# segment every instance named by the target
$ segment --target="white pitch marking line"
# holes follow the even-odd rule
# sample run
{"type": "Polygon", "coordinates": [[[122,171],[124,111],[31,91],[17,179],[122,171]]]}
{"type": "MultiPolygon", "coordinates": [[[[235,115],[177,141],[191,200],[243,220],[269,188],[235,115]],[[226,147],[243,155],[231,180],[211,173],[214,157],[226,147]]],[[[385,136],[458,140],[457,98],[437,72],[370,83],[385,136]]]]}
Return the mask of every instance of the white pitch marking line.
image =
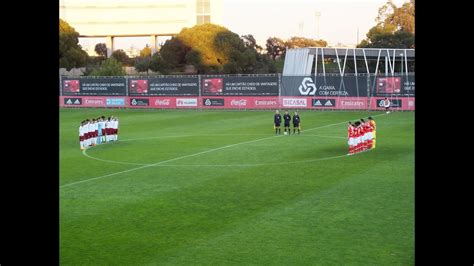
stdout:
{"type": "MultiPolygon", "coordinates": [[[[268,134],[196,134],[194,135],[179,135],[159,136],[151,137],[137,138],[120,140],[120,142],[124,142],[140,140],[156,139],[165,138],[170,138],[191,137],[200,137],[225,136],[268,136],[268,134]]],[[[311,136],[316,136],[332,138],[344,138],[346,137],[330,136],[318,135],[308,134],[304,134],[306,135],[301,135],[302,137],[311,136]]],[[[105,144],[110,144],[114,142],[109,142],[105,144]]]]}
{"type": "Polygon", "coordinates": [[[226,165],[212,164],[206,165],[190,164],[186,164],[164,165],[160,165],[160,167],[249,167],[256,166],[277,165],[281,165],[299,163],[304,163],[316,161],[330,160],[332,159],[341,158],[347,156],[345,153],[344,155],[340,155],[332,157],[327,157],[319,158],[304,160],[297,161],[283,162],[271,162],[267,163],[245,164],[230,164],[226,165]]]}
{"type": "Polygon", "coordinates": [[[88,149],[84,149],[82,152],[83,155],[91,159],[92,159],[105,162],[121,164],[132,165],[147,165],[149,164],[132,163],[128,162],[124,162],[109,160],[99,158],[88,155],[86,151],[88,149]]]}
{"type": "Polygon", "coordinates": [[[114,173],[109,174],[97,177],[74,182],[60,186],[61,188],[77,184],[82,183],[107,177],[120,174],[129,172],[141,169],[158,165],[168,162],[174,161],[190,157],[196,156],[207,153],[227,148],[233,147],[239,145],[252,143],[263,140],[280,136],[285,136],[283,135],[279,135],[277,136],[273,136],[250,141],[233,144],[201,152],[183,156],[163,161],[158,162],[153,164],[146,165],[114,173]]]}
{"type": "MultiPolygon", "coordinates": [[[[112,160],[109,160],[91,156],[91,155],[87,154],[87,149],[86,149],[82,151],[83,155],[91,159],[111,163],[130,165],[139,165],[141,166],[148,165],[150,164],[142,163],[138,163],[124,162],[112,160]]],[[[174,137],[186,137],[191,136],[195,137],[204,136],[210,137],[217,136],[246,136],[255,135],[259,136],[263,135],[268,136],[268,134],[215,134],[211,135],[191,135],[173,136],[174,137]]],[[[347,137],[334,136],[330,136],[311,134],[304,134],[297,137],[314,137],[339,138],[345,139],[347,137]]],[[[140,140],[153,139],[168,138],[172,136],[158,136],[157,137],[139,138],[122,140],[121,142],[128,141],[140,140]]],[[[112,142],[108,142],[110,143],[105,143],[108,144],[112,144],[112,142]]],[[[90,149],[94,147],[89,148],[90,149]]],[[[220,165],[215,165],[218,166],[220,165]]]]}
{"type": "MultiPolygon", "coordinates": [[[[100,179],[107,177],[129,172],[149,167],[154,167],[152,166],[160,165],[167,162],[175,161],[186,158],[200,155],[219,150],[236,146],[244,144],[248,144],[272,138],[279,137],[283,137],[286,135],[276,135],[268,137],[239,143],[228,145],[221,147],[201,152],[193,154],[182,156],[167,160],[158,162],[153,164],[146,165],[134,168],[105,175],[79,181],[70,183],[60,186],[60,188],[66,187],[95,180],[100,179]]],[[[308,131],[321,128],[347,123],[346,121],[342,122],[326,125],[305,130],[301,131],[308,131]]],[[[378,115],[374,115],[374,116],[386,115],[384,113],[378,115]]],[[[346,156],[348,155],[343,155],[346,156]]]]}

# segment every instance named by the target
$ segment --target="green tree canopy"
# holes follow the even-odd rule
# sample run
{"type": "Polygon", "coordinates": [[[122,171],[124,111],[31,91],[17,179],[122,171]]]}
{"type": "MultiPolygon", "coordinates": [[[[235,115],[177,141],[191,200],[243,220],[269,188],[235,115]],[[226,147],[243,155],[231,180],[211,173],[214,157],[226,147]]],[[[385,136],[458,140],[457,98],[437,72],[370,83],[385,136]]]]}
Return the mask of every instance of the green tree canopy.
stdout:
{"type": "Polygon", "coordinates": [[[177,37],[173,37],[165,42],[164,46],[160,50],[161,58],[167,62],[170,67],[175,68],[184,66],[186,63],[186,54],[192,49],[188,45],[184,44],[184,43],[181,39],[177,37]]]}
{"type": "Polygon", "coordinates": [[[152,65],[155,64],[162,70],[168,67],[167,71],[179,71],[186,65],[192,65],[198,69],[199,73],[268,73],[269,70],[276,71],[275,65],[270,60],[268,55],[261,55],[262,47],[258,45],[254,37],[250,34],[241,36],[221,26],[208,23],[189,28],[185,28],[176,36],[166,42],[159,51],[160,56],[152,58],[152,65]]]}
{"type": "Polygon", "coordinates": [[[141,72],[147,72],[147,75],[150,69],[151,63],[152,61],[150,56],[145,56],[147,57],[138,57],[136,58],[134,66],[136,71],[141,72]]]}
{"type": "Polygon", "coordinates": [[[105,43],[98,43],[95,45],[95,49],[94,49],[97,55],[102,57],[107,58],[107,48],[105,43]]]}
{"type": "Polygon", "coordinates": [[[149,69],[155,72],[158,72],[162,74],[169,74],[171,68],[172,68],[170,64],[166,61],[165,61],[160,53],[156,53],[152,55],[152,56],[149,69]]]}
{"type": "Polygon", "coordinates": [[[291,37],[290,39],[285,42],[287,48],[295,48],[314,47],[325,47],[327,46],[327,42],[323,40],[318,40],[302,37],[291,37]]]}
{"type": "Polygon", "coordinates": [[[380,8],[376,20],[377,24],[369,30],[370,31],[366,34],[367,38],[361,41],[361,43],[356,47],[363,48],[415,48],[414,39],[414,32],[415,30],[414,25],[415,13],[414,0],[411,1],[404,4],[400,7],[398,7],[390,0],[380,8]]]}
{"type": "Polygon", "coordinates": [[[267,55],[269,55],[274,61],[276,57],[280,56],[284,52],[286,48],[286,44],[285,43],[282,39],[275,37],[269,37],[266,42],[266,45],[267,55]]]}
{"type": "Polygon", "coordinates": [[[122,64],[125,65],[130,65],[131,63],[131,61],[129,57],[124,50],[120,49],[119,49],[115,51],[111,54],[112,59],[113,58],[114,58],[122,64]]]}
{"type": "Polygon", "coordinates": [[[121,63],[117,60],[115,58],[111,57],[111,58],[106,59],[99,68],[92,71],[90,75],[93,76],[122,76],[126,74],[121,63]]]}
{"type": "Polygon", "coordinates": [[[59,25],[59,62],[60,68],[66,68],[68,71],[72,68],[85,66],[87,62],[88,56],[87,54],[78,43],[79,43],[78,36],[79,38],[79,33],[65,21],[60,18],[59,25]]]}
{"type": "MultiPolygon", "coordinates": [[[[202,64],[209,66],[213,65],[215,66],[224,64],[228,62],[229,58],[229,54],[225,54],[224,52],[219,50],[216,46],[216,39],[220,33],[225,33],[223,32],[232,33],[226,28],[218,25],[207,23],[199,25],[189,28],[185,28],[175,37],[182,41],[183,45],[200,53],[201,54],[202,64]]],[[[237,38],[240,39],[238,36],[237,34],[237,38]]],[[[164,49],[165,47],[161,48],[164,49]]]]}
{"type": "Polygon", "coordinates": [[[257,43],[253,35],[252,34],[249,34],[241,36],[244,43],[245,47],[252,49],[260,53],[261,53],[263,49],[264,48],[257,44],[257,43]]]}
{"type": "Polygon", "coordinates": [[[391,27],[393,30],[393,32],[398,31],[402,31],[409,32],[414,34],[415,30],[415,24],[414,20],[415,14],[415,9],[414,0],[403,4],[401,7],[397,7],[392,0],[390,0],[380,8],[376,19],[377,25],[380,25],[384,27],[391,27]]]}

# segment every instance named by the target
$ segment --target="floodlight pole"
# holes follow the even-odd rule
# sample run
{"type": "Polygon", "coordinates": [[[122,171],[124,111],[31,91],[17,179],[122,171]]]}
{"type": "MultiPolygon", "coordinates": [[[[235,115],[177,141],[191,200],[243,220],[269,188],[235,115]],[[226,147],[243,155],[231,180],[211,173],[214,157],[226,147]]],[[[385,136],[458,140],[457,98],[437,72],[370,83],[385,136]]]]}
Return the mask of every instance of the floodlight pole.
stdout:
{"type": "Polygon", "coordinates": [[[320,15],[321,17],[321,12],[317,11],[315,12],[316,22],[316,28],[317,38],[319,41],[320,37],[319,26],[320,25],[319,21],[320,15]]]}

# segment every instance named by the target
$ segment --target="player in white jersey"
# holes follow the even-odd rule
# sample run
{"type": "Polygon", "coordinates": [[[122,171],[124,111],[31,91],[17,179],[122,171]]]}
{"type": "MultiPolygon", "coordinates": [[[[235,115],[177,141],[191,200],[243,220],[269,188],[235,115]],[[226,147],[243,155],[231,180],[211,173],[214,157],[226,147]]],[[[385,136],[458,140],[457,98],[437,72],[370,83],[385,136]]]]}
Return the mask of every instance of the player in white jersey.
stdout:
{"type": "Polygon", "coordinates": [[[386,97],[383,101],[383,105],[385,108],[386,114],[389,114],[390,113],[390,109],[389,111],[391,104],[390,100],[386,97]]]}
{"type": "Polygon", "coordinates": [[[111,141],[115,141],[116,139],[116,121],[114,117],[112,116],[111,115],[110,123],[111,131],[110,129],[111,133],[111,141]]]}
{"type": "Polygon", "coordinates": [[[106,135],[106,142],[109,142],[111,139],[111,125],[112,127],[111,117],[110,117],[105,121],[106,135]]]}
{"type": "Polygon", "coordinates": [[[82,121],[79,127],[79,135],[80,145],[80,149],[83,150],[84,148],[84,138],[83,140],[84,136],[84,132],[83,129],[84,121],[82,121]]]}
{"type": "Polygon", "coordinates": [[[88,124],[89,122],[87,118],[84,122],[83,129],[82,128],[83,132],[83,136],[84,135],[83,139],[83,143],[85,150],[89,145],[89,132],[88,128],[89,130],[88,124]]]}
{"type": "Polygon", "coordinates": [[[96,119],[92,119],[93,123],[92,121],[92,129],[93,135],[92,140],[92,144],[94,147],[97,143],[96,142],[98,134],[97,120],[96,119]]]}
{"type": "Polygon", "coordinates": [[[114,129],[115,125],[115,122],[113,116],[110,116],[109,122],[110,124],[110,141],[114,141],[115,137],[115,130],[114,132],[115,128],[114,129]]]}
{"type": "Polygon", "coordinates": [[[101,142],[106,142],[106,125],[105,116],[102,116],[101,119],[100,124],[101,122],[101,131],[102,129],[101,136],[102,134],[101,138],[101,142]]]}
{"type": "Polygon", "coordinates": [[[92,129],[91,122],[92,121],[88,120],[86,125],[87,139],[86,147],[92,146],[91,145],[91,139],[92,135],[91,130],[92,129]]]}
{"type": "Polygon", "coordinates": [[[97,129],[96,133],[97,131],[96,138],[96,143],[97,145],[101,144],[102,136],[102,128],[101,119],[99,116],[96,120],[97,129]]]}
{"type": "Polygon", "coordinates": [[[117,142],[118,138],[118,128],[119,122],[117,117],[114,117],[114,123],[115,121],[114,125],[115,131],[114,129],[115,135],[115,139],[117,142]]]}
{"type": "Polygon", "coordinates": [[[93,120],[89,120],[88,128],[89,136],[89,146],[93,146],[94,132],[94,122],[93,120]]]}

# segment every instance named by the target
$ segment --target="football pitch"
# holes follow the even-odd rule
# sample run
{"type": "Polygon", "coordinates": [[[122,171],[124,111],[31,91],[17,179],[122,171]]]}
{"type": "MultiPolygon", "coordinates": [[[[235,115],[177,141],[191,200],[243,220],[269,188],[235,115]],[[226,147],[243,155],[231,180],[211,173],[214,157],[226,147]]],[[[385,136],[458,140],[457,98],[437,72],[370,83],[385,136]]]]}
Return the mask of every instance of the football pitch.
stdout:
{"type": "Polygon", "coordinates": [[[60,265],[338,265],[414,265],[414,112],[399,112],[391,113],[360,111],[300,111],[302,130],[300,135],[282,135],[275,135],[273,127],[273,110],[260,111],[71,109],[60,109],[60,265]],[[102,115],[119,117],[119,142],[98,145],[83,152],[79,148],[78,129],[80,121],[102,115]],[[377,145],[375,149],[347,157],[347,122],[373,116],[377,124],[377,145]]]}

